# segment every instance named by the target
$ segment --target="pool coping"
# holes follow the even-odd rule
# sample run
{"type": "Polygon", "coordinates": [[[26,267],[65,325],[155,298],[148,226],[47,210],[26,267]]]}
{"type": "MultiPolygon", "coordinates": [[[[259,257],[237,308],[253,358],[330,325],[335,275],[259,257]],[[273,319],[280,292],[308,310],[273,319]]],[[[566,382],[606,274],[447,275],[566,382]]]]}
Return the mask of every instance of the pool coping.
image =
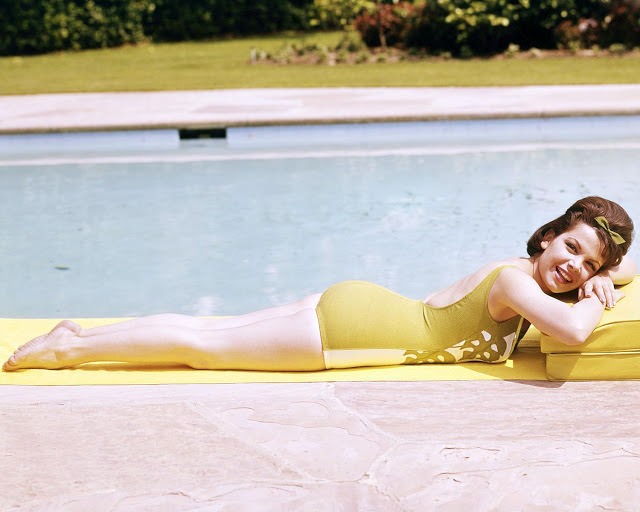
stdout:
{"type": "Polygon", "coordinates": [[[533,118],[579,116],[640,115],[640,84],[615,84],[609,85],[491,87],[392,87],[256,89],[181,91],[85,93],[0,96],[0,134],[39,133],[152,129],[195,129],[246,126],[347,123],[513,118],[533,118]]]}

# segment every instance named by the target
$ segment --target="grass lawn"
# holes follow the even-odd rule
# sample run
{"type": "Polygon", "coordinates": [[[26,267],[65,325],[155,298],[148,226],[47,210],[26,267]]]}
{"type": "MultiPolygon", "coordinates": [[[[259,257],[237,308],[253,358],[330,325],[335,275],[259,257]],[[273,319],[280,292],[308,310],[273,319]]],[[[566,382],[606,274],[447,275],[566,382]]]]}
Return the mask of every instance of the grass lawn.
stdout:
{"type": "MultiPolygon", "coordinates": [[[[133,47],[75,52],[63,52],[41,56],[0,58],[0,95],[70,92],[181,90],[275,87],[400,86],[469,86],[640,83],[640,53],[636,52],[621,56],[581,58],[495,59],[452,60],[365,64],[311,65],[287,65],[249,64],[251,47],[274,52],[286,41],[301,41],[301,36],[279,36],[218,41],[144,45],[133,47]]],[[[340,32],[307,35],[305,41],[334,46],[341,37],[340,32]]]]}

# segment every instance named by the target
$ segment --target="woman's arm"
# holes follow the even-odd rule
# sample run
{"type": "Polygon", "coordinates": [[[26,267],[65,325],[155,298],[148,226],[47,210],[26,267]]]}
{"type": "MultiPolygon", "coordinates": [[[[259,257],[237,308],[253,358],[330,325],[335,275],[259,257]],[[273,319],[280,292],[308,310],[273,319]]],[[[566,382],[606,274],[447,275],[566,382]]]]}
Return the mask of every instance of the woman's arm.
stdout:
{"type": "MultiPolygon", "coordinates": [[[[491,292],[491,301],[501,303],[501,305],[514,311],[529,321],[541,331],[568,345],[578,345],[585,341],[599,322],[604,310],[604,305],[596,295],[581,300],[573,305],[568,304],[544,293],[534,279],[526,273],[514,268],[507,268],[502,271],[496,280],[491,292]]],[[[622,296],[621,292],[616,290],[616,298],[622,296]]]]}
{"type": "Polygon", "coordinates": [[[578,291],[578,299],[589,298],[595,294],[607,307],[613,307],[616,302],[614,285],[622,285],[630,283],[638,271],[636,264],[630,257],[624,256],[622,262],[617,266],[598,273],[583,284],[578,291]]]}
{"type": "Polygon", "coordinates": [[[627,284],[633,280],[634,276],[639,272],[636,263],[627,255],[625,255],[620,264],[605,271],[615,285],[620,285],[627,284]]]}

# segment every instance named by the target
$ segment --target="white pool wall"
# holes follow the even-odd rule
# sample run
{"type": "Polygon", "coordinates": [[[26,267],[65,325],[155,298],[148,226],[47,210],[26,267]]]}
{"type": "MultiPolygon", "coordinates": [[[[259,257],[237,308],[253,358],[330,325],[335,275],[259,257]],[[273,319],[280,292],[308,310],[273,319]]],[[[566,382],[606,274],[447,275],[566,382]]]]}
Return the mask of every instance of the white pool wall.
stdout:
{"type": "Polygon", "coordinates": [[[603,138],[624,140],[640,139],[640,116],[580,117],[542,118],[414,122],[318,125],[237,127],[227,129],[227,141],[230,148],[255,148],[322,145],[327,146],[366,145],[376,146],[396,143],[437,145],[498,143],[511,144],[523,142],[569,142],[595,140],[603,138]]]}
{"type": "MultiPolygon", "coordinates": [[[[521,143],[536,144],[613,140],[623,143],[640,141],[640,115],[625,116],[607,116],[439,121],[354,124],[231,127],[226,129],[225,149],[252,149],[306,147],[328,147],[363,146],[367,147],[421,145],[432,147],[443,147],[459,145],[512,145],[521,143]]],[[[181,141],[178,129],[147,130],[0,135],[0,155],[25,155],[98,152],[167,151],[180,149],[181,141]]],[[[222,145],[211,145],[211,150],[219,150],[222,145]]]]}
{"type": "Polygon", "coordinates": [[[162,149],[179,149],[180,142],[178,130],[168,130],[149,130],[86,132],[52,133],[34,134],[18,134],[0,135],[0,154],[66,153],[104,151],[146,151],[162,149]]]}

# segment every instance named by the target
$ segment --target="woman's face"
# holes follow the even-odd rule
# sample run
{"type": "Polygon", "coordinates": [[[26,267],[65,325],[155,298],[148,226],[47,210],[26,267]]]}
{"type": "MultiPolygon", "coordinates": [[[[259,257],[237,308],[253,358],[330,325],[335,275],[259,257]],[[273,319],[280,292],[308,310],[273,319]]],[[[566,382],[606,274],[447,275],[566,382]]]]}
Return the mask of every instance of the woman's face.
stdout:
{"type": "Polygon", "coordinates": [[[542,251],[537,260],[537,268],[534,277],[545,293],[562,293],[577,289],[587,280],[597,273],[604,261],[601,252],[602,246],[595,229],[587,224],[580,222],[562,234],[556,235],[552,232],[547,233],[541,243],[542,251]]]}

